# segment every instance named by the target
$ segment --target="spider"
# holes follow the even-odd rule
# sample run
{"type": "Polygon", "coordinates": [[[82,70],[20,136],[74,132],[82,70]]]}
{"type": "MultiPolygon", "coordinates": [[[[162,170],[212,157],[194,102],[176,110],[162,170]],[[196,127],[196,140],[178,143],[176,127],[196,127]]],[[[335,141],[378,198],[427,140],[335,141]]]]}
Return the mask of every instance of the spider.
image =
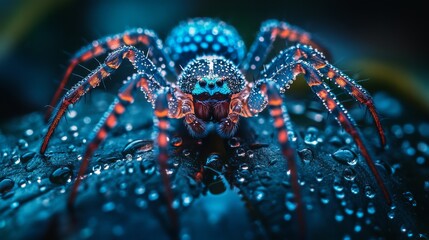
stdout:
{"type": "MultiPolygon", "coordinates": [[[[354,81],[328,62],[324,55],[319,51],[320,47],[306,31],[282,21],[270,20],[263,23],[257,36],[246,55],[245,46],[237,31],[231,26],[221,21],[208,18],[195,18],[182,23],[175,27],[166,40],[166,48],[152,30],[138,28],[97,40],[77,52],[71,60],[64,77],[52,100],[52,105],[56,103],[75,66],[112,50],[101,65],[78,83],[63,96],[52,113],[48,129],[41,145],[40,153],[44,154],[54,131],[69,105],[75,103],[84,95],[117,70],[125,58],[132,63],[136,71],[122,86],[113,102],[95,128],[86,148],[85,153],[68,201],[68,206],[72,207],[77,194],[78,187],[94,152],[107,136],[110,130],[118,125],[118,119],[134,101],[135,95],[140,89],[154,108],[154,123],[158,130],[156,140],[157,158],[164,187],[169,214],[175,218],[174,210],[171,205],[173,197],[169,177],[166,172],[168,160],[167,147],[168,139],[169,119],[184,119],[184,123],[192,137],[201,138],[214,130],[222,137],[230,138],[236,133],[240,117],[255,117],[267,107],[274,122],[281,151],[287,162],[298,215],[303,216],[303,205],[301,201],[296,166],[296,154],[289,140],[289,117],[285,105],[283,95],[299,75],[303,76],[308,85],[348,134],[352,136],[373,175],[388,204],[391,205],[391,198],[374,164],[373,159],[356,124],[328,86],[327,82],[333,82],[367,108],[371,114],[383,146],[386,142],[383,129],[372,99],[368,92],[354,81]],[[279,53],[266,67],[262,68],[273,43],[277,38],[295,45],[279,53]],[[148,50],[147,55],[137,48],[138,45],[144,45],[148,50]],[[250,81],[244,76],[253,76],[257,81],[250,81]]],[[[51,115],[49,110],[47,116],[51,115]]]]}

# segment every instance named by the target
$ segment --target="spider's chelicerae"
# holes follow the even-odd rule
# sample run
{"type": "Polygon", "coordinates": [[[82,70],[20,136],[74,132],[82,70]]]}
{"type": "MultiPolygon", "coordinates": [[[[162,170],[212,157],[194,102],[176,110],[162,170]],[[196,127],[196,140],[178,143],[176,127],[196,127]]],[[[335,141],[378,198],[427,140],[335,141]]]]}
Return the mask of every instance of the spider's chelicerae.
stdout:
{"type": "Polygon", "coordinates": [[[97,126],[88,143],[84,157],[70,196],[68,204],[72,207],[82,177],[94,152],[112,129],[118,124],[118,119],[134,100],[134,96],[140,89],[154,108],[154,120],[158,130],[156,142],[158,147],[157,155],[169,210],[172,215],[172,193],[168,176],[166,172],[168,158],[167,149],[169,118],[182,118],[190,134],[198,138],[204,137],[214,128],[221,137],[228,138],[236,133],[240,117],[254,117],[268,106],[277,132],[277,139],[289,168],[295,199],[298,206],[298,215],[302,211],[294,151],[289,143],[287,126],[289,119],[282,96],[298,75],[302,75],[311,89],[344,129],[352,136],[384,195],[388,204],[392,203],[390,196],[378,172],[364,142],[363,138],[355,123],[326,83],[332,82],[367,107],[373,118],[383,146],[386,144],[384,133],[371,96],[358,84],[329,63],[322,53],[318,51],[319,47],[307,32],[281,21],[272,20],[264,22],[247,55],[243,41],[233,27],[221,21],[205,18],[199,18],[187,21],[174,28],[166,41],[166,47],[153,31],[139,28],[98,40],[81,50],[73,57],[64,77],[52,101],[56,103],[71,73],[76,65],[110,51],[103,64],[69,90],[59,102],[52,115],[48,129],[39,152],[44,155],[51,137],[68,106],[75,103],[86,93],[99,85],[101,81],[119,68],[123,60],[127,59],[133,64],[136,71],[123,86],[115,99],[97,126]],[[281,39],[296,45],[281,52],[262,70],[262,66],[275,39],[281,39]],[[146,55],[134,46],[143,45],[150,50],[146,55]],[[244,76],[251,76],[257,80],[252,82],[244,76]]]}

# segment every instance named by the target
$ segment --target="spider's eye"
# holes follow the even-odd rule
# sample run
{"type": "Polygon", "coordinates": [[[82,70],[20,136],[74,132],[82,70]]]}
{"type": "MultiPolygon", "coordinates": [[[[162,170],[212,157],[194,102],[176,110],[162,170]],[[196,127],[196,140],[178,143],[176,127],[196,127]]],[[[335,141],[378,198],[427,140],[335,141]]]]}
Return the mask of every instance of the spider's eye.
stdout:
{"type": "Polygon", "coordinates": [[[216,85],[219,87],[221,87],[223,85],[223,81],[219,80],[220,81],[216,81],[216,85]]]}
{"type": "Polygon", "coordinates": [[[207,82],[203,80],[204,81],[199,81],[199,85],[202,87],[205,87],[207,84],[207,82]]]}

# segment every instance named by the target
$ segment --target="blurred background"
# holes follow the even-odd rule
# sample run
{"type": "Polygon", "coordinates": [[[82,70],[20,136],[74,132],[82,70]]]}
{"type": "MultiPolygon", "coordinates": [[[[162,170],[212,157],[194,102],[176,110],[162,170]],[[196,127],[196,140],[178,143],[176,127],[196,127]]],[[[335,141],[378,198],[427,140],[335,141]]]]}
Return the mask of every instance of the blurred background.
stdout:
{"type": "MultiPolygon", "coordinates": [[[[423,3],[408,1],[397,4],[390,1],[340,1],[336,2],[314,1],[246,1],[242,2],[226,0],[209,1],[189,0],[163,0],[151,1],[133,0],[129,1],[101,0],[90,1],[86,0],[0,0],[0,92],[0,122],[33,111],[44,111],[61,79],[72,54],[93,40],[111,34],[120,33],[130,27],[146,27],[155,30],[163,40],[177,23],[192,17],[213,17],[221,19],[235,26],[248,47],[252,42],[262,21],[273,18],[287,21],[312,33],[331,51],[333,62],[341,68],[360,73],[359,78],[369,77],[372,81],[365,82],[363,86],[373,89],[390,89],[401,94],[403,99],[410,99],[412,104],[420,104],[425,110],[429,109],[428,102],[429,84],[425,81],[429,77],[427,57],[429,52],[423,35],[426,28],[423,24],[425,20],[423,3]]],[[[76,74],[83,76],[89,72],[81,67],[77,67],[76,74]]],[[[98,63],[94,60],[84,65],[91,69],[98,63]]],[[[82,77],[73,76],[71,82],[75,82],[82,77]]],[[[98,57],[101,62],[105,57],[98,57]]]]}

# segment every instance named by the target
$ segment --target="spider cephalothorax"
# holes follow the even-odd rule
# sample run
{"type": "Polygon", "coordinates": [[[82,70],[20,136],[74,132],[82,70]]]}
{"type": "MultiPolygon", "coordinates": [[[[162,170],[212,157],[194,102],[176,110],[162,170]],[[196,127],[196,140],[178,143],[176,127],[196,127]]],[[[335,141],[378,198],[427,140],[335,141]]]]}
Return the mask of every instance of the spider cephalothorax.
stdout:
{"type": "Polygon", "coordinates": [[[88,143],[86,151],[69,200],[69,207],[73,204],[81,178],[85,172],[90,158],[112,128],[118,124],[118,119],[126,110],[127,106],[134,102],[134,96],[140,89],[154,106],[155,123],[158,128],[157,139],[157,154],[169,212],[174,222],[178,223],[172,204],[172,193],[169,177],[166,172],[168,157],[167,150],[169,118],[183,119],[191,135],[198,137],[205,137],[213,124],[220,136],[228,138],[236,133],[239,117],[254,117],[268,106],[277,132],[277,139],[290,171],[290,177],[301,225],[303,225],[303,205],[301,201],[295,160],[296,155],[289,141],[290,121],[282,96],[296,79],[301,74],[310,88],[344,129],[352,136],[362,155],[373,174],[388,204],[392,203],[391,198],[376,168],[360,132],[353,120],[331,90],[327,82],[332,82],[363,105],[367,107],[373,118],[383,147],[386,143],[383,130],[371,96],[357,83],[328,62],[322,53],[318,51],[319,45],[313,41],[309,33],[281,21],[272,20],[265,22],[246,56],[243,42],[235,29],[221,21],[204,18],[188,20],[175,28],[167,39],[167,48],[164,48],[162,42],[153,31],[145,29],[133,29],[119,35],[110,36],[96,41],[81,50],[73,57],[59,88],[51,102],[56,102],[71,73],[76,65],[111,50],[104,63],[66,93],[53,112],[50,124],[39,153],[44,154],[54,131],[69,105],[77,102],[85,93],[98,86],[100,82],[120,67],[123,59],[128,59],[138,71],[126,81],[108,110],[97,126],[88,143]],[[263,70],[262,68],[272,44],[278,38],[297,44],[279,53],[263,70]],[[143,46],[151,51],[145,54],[134,46],[143,46]],[[251,76],[257,79],[246,79],[245,76],[251,76]]]}

